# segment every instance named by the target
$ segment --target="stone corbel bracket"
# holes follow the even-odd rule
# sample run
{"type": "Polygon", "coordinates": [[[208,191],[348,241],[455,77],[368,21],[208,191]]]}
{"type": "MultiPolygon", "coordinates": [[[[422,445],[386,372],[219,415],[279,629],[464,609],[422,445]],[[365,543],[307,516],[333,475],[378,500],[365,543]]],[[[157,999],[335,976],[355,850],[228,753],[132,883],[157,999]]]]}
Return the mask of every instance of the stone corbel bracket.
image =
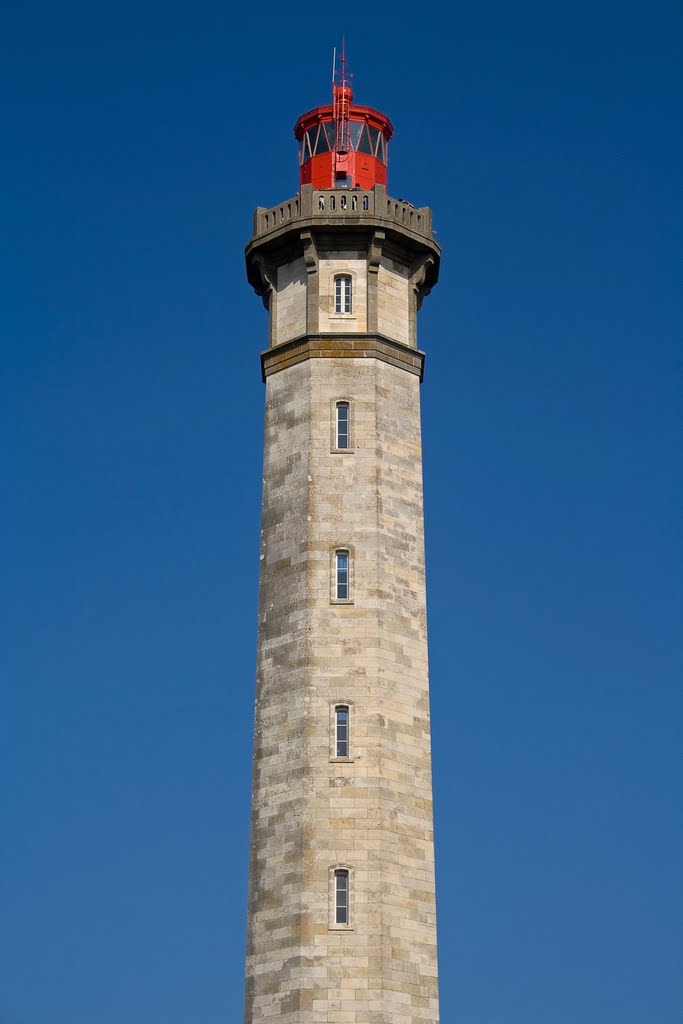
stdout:
{"type": "Polygon", "coordinates": [[[306,328],[308,333],[316,333],[319,329],[319,257],[315,239],[313,233],[309,230],[300,232],[300,238],[303,249],[303,256],[307,274],[306,305],[306,328]]]}
{"type": "Polygon", "coordinates": [[[261,253],[256,253],[253,258],[253,265],[254,273],[251,278],[251,283],[255,291],[261,298],[264,306],[269,315],[270,342],[272,345],[275,341],[273,334],[274,325],[276,321],[277,283],[277,267],[261,253]]]}
{"type": "Polygon", "coordinates": [[[417,313],[421,307],[425,296],[430,293],[435,277],[435,257],[429,253],[423,253],[414,259],[410,269],[410,300],[411,304],[410,315],[410,339],[412,344],[416,344],[417,324],[417,313]]]}
{"type": "Polygon", "coordinates": [[[367,264],[367,332],[377,332],[379,321],[379,269],[383,247],[386,237],[385,231],[375,230],[372,234],[368,245],[367,264]]]}

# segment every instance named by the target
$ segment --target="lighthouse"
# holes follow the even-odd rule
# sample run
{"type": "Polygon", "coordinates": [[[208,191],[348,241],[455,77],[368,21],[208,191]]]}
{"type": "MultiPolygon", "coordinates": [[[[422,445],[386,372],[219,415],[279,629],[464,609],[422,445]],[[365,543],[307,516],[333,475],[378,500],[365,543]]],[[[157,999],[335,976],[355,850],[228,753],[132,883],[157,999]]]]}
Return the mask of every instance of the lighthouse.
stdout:
{"type": "Polygon", "coordinates": [[[433,236],[431,212],[387,193],[388,150],[394,128],[386,115],[356,102],[343,70],[329,103],[301,115],[293,128],[299,151],[299,192],[272,208],[257,208],[246,253],[247,277],[268,312],[269,334],[260,362],[266,395],[245,1005],[245,1024],[414,1024],[439,1021],[420,411],[420,389],[426,356],[417,343],[417,312],[438,277],[440,250],[433,236]]]}

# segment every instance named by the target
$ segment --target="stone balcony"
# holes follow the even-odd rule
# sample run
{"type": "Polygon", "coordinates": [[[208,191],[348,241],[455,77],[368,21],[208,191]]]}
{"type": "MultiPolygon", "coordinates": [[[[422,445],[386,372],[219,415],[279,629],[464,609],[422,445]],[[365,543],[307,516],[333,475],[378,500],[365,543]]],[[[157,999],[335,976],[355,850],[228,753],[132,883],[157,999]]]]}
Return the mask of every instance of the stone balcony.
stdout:
{"type": "Polygon", "coordinates": [[[433,235],[431,210],[427,207],[416,208],[408,202],[389,197],[384,186],[376,185],[371,190],[353,189],[333,189],[319,190],[305,184],[297,195],[271,208],[257,207],[254,213],[252,243],[258,243],[266,236],[300,226],[313,226],[317,223],[328,226],[347,225],[392,228],[432,243],[431,247],[436,245],[433,235]]]}

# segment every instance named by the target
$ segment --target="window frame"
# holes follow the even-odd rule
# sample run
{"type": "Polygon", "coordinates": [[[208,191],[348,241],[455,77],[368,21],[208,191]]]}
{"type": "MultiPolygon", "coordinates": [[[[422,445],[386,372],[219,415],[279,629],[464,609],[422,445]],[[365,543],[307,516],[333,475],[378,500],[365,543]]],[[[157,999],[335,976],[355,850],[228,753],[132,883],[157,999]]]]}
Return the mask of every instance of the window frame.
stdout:
{"type": "Polygon", "coordinates": [[[331,451],[335,453],[344,454],[348,454],[353,452],[352,443],[352,402],[347,398],[338,398],[331,400],[331,451]],[[346,408],[347,412],[346,429],[346,433],[347,443],[346,447],[339,447],[339,412],[340,408],[346,408]]]}
{"type": "Polygon", "coordinates": [[[353,702],[345,699],[338,699],[330,704],[330,743],[329,762],[334,763],[350,763],[354,761],[351,744],[352,737],[353,711],[353,702]],[[346,730],[346,744],[347,754],[338,754],[339,730],[338,712],[346,711],[347,717],[345,726],[346,730]]]}
{"type": "Polygon", "coordinates": [[[352,548],[347,545],[340,545],[333,548],[331,552],[331,604],[353,604],[353,581],[352,576],[353,554],[352,548]],[[339,573],[344,571],[339,562],[339,555],[346,555],[346,596],[339,596],[340,587],[344,586],[339,573]]]}
{"type": "Polygon", "coordinates": [[[350,896],[349,873],[347,869],[340,868],[335,870],[334,875],[335,884],[334,895],[334,921],[335,925],[348,926],[350,922],[350,896]]]}
{"type": "Polygon", "coordinates": [[[333,274],[332,303],[332,315],[336,317],[353,317],[353,294],[354,290],[353,283],[353,275],[345,271],[333,274]],[[339,285],[339,296],[337,294],[339,285]]]}
{"type": "Polygon", "coordinates": [[[329,930],[353,931],[353,880],[354,874],[353,870],[349,865],[336,863],[329,868],[329,930]],[[341,891],[345,892],[345,920],[337,921],[338,911],[341,907],[338,896],[341,891]],[[338,887],[338,879],[344,879],[346,883],[345,889],[338,887]]]}

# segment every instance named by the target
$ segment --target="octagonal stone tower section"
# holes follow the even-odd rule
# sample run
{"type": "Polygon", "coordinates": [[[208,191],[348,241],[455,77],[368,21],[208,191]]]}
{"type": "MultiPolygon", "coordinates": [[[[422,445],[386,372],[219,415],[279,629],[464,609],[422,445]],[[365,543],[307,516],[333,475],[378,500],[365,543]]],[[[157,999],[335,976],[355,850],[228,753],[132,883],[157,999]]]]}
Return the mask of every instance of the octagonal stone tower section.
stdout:
{"type": "Polygon", "coordinates": [[[261,554],[245,1011],[245,1024],[277,1020],[291,1024],[411,1024],[439,1021],[420,417],[420,389],[425,354],[417,347],[416,316],[422,300],[437,280],[440,251],[433,238],[430,211],[390,198],[380,183],[369,189],[317,189],[306,183],[296,196],[272,209],[256,209],[253,236],[246,249],[248,278],[268,309],[271,338],[261,358],[266,397],[261,554]]]}

